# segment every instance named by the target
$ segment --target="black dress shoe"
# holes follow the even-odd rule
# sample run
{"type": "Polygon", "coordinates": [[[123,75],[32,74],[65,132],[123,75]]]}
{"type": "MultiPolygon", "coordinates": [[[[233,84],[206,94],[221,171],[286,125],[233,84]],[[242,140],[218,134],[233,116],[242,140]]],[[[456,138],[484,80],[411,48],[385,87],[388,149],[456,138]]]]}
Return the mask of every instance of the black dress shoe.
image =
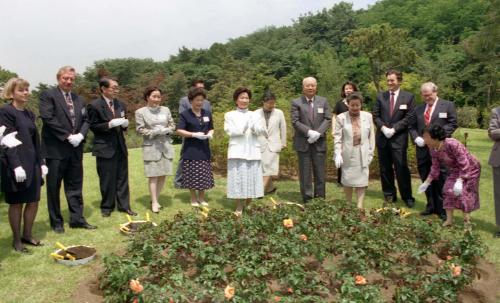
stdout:
{"type": "Polygon", "coordinates": [[[428,216],[433,214],[433,211],[427,209],[423,211],[419,214],[423,216],[428,216]]]}
{"type": "Polygon", "coordinates": [[[500,231],[497,231],[494,235],[495,238],[500,238],[500,231]]]}
{"type": "Polygon", "coordinates": [[[415,200],[411,199],[410,199],[406,201],[405,200],[405,204],[406,204],[408,208],[413,208],[415,203],[415,200]]]}
{"type": "Polygon", "coordinates": [[[112,212],[107,212],[103,211],[101,213],[103,218],[104,217],[110,217],[111,213],[112,212]]]}
{"type": "Polygon", "coordinates": [[[60,234],[64,233],[65,231],[63,226],[56,226],[54,227],[53,228],[54,232],[60,234]]]}
{"type": "Polygon", "coordinates": [[[131,216],[137,216],[137,213],[129,209],[130,210],[123,210],[119,211],[122,212],[126,213],[131,216]]]}
{"type": "Polygon", "coordinates": [[[70,228],[77,228],[88,229],[92,230],[97,228],[97,226],[90,225],[89,223],[85,222],[83,223],[77,223],[71,224],[70,222],[70,228]]]}

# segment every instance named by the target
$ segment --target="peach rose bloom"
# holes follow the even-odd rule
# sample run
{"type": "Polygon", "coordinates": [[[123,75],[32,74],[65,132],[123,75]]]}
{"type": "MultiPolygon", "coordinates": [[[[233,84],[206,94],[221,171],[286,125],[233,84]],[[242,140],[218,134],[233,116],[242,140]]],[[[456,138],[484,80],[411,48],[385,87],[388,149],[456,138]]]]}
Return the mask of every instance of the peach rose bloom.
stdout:
{"type": "Polygon", "coordinates": [[[139,279],[133,280],[135,279],[131,279],[129,284],[130,288],[134,294],[138,294],[142,292],[143,291],[143,287],[139,281],[139,279]]]}
{"type": "Polygon", "coordinates": [[[458,266],[453,266],[452,271],[452,275],[455,277],[459,276],[461,273],[461,267],[457,265],[458,266]]]}
{"type": "Polygon", "coordinates": [[[229,285],[227,285],[224,291],[225,297],[225,298],[229,300],[233,298],[235,294],[235,288],[229,285]]]}
{"type": "Polygon", "coordinates": [[[367,282],[365,278],[361,275],[356,275],[355,278],[355,284],[358,285],[365,285],[367,282]]]}
{"type": "Polygon", "coordinates": [[[283,225],[287,228],[291,228],[295,225],[293,225],[293,220],[291,219],[284,219],[283,221],[283,225]]]}
{"type": "Polygon", "coordinates": [[[305,241],[309,240],[308,239],[306,235],[305,234],[301,234],[299,238],[301,239],[299,240],[305,241]]]}

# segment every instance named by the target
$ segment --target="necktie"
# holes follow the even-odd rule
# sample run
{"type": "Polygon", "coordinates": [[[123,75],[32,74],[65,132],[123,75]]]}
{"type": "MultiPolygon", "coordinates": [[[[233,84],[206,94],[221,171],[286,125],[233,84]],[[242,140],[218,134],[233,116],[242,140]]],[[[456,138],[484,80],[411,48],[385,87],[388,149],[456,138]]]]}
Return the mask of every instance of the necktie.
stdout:
{"type": "Polygon", "coordinates": [[[390,94],[391,94],[390,97],[390,116],[392,117],[394,109],[394,104],[395,100],[394,99],[394,94],[395,96],[394,92],[391,91],[390,94]]]}
{"type": "Polygon", "coordinates": [[[67,106],[70,116],[73,129],[75,128],[75,121],[76,123],[73,101],[72,101],[70,93],[66,92],[64,95],[67,106]]]}
{"type": "Polygon", "coordinates": [[[427,106],[427,111],[426,109],[424,116],[425,124],[427,127],[430,123],[431,113],[433,105],[429,104],[427,106]]]}
{"type": "Polygon", "coordinates": [[[110,109],[113,115],[113,117],[115,117],[114,104],[113,100],[110,100],[108,106],[109,104],[109,109],[110,109]]]}
{"type": "Polygon", "coordinates": [[[309,111],[309,117],[311,120],[312,121],[314,117],[314,108],[313,101],[312,99],[308,99],[309,111]]]}

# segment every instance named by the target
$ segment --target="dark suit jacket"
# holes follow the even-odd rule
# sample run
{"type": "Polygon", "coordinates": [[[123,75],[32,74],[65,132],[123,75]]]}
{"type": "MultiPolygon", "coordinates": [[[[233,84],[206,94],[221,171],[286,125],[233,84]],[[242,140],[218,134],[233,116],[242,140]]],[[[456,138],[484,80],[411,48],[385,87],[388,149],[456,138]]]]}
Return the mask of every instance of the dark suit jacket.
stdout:
{"type": "Polygon", "coordinates": [[[316,151],[326,152],[327,148],[325,132],[329,127],[331,123],[332,113],[328,102],[326,98],[319,96],[314,96],[314,117],[311,121],[309,113],[310,107],[305,96],[299,98],[292,101],[291,114],[292,124],[294,128],[294,150],[301,152],[305,152],[309,150],[310,144],[307,142],[309,130],[314,130],[321,133],[321,137],[316,141],[315,145],[316,151]]]}
{"type": "Polygon", "coordinates": [[[372,112],[375,123],[377,127],[376,139],[376,143],[379,148],[384,148],[386,144],[390,144],[391,148],[406,149],[408,144],[408,128],[413,120],[415,103],[414,105],[414,95],[400,89],[398,97],[395,103],[392,118],[390,114],[390,95],[389,91],[378,93],[375,105],[372,112]],[[388,140],[381,131],[382,126],[385,126],[389,128],[394,128],[395,132],[394,136],[389,139],[388,140]]]}
{"type": "MultiPolygon", "coordinates": [[[[12,148],[3,149],[1,155],[1,173],[2,191],[7,192],[15,192],[25,190],[33,181],[35,177],[35,173],[34,169],[41,169],[40,167],[44,162],[41,157],[40,148],[40,139],[37,131],[35,131],[35,137],[31,136],[29,130],[24,123],[20,123],[19,117],[24,114],[19,111],[11,104],[7,104],[0,108],[0,124],[6,126],[5,134],[17,131],[16,138],[22,142],[22,144],[12,148]],[[23,182],[17,183],[15,179],[14,169],[19,166],[22,166],[26,173],[27,179],[23,182]]],[[[35,123],[35,114],[27,109],[26,110],[33,123],[35,123]]],[[[43,180],[40,177],[40,186],[43,180]]]]}
{"type": "MultiPolygon", "coordinates": [[[[453,102],[438,98],[436,106],[432,114],[429,126],[430,125],[439,125],[443,127],[446,133],[447,137],[451,137],[453,133],[458,127],[456,110],[453,102]]],[[[423,131],[426,126],[424,119],[426,105],[425,103],[415,107],[415,115],[412,123],[410,126],[410,134],[413,141],[418,137],[423,135],[423,131]]],[[[416,150],[417,160],[425,159],[430,156],[427,146],[421,147],[416,146],[416,150]]]]}
{"type": "Polygon", "coordinates": [[[93,156],[105,158],[112,158],[117,150],[121,150],[124,155],[127,155],[127,149],[123,132],[126,130],[120,126],[110,129],[108,123],[114,118],[118,118],[122,117],[126,118],[126,107],[124,103],[116,99],[113,102],[115,114],[115,117],[102,96],[90,103],[87,107],[87,115],[90,128],[94,134],[92,153],[93,156]]]}
{"type": "Polygon", "coordinates": [[[60,89],[57,87],[45,91],[41,94],[39,108],[40,112],[40,116],[43,122],[42,131],[42,157],[50,159],[62,159],[76,151],[81,159],[83,152],[83,142],[76,148],[71,145],[67,139],[72,134],[76,134],[80,133],[85,137],[87,134],[89,127],[88,121],[86,119],[86,111],[83,100],[77,94],[71,93],[71,97],[73,101],[75,116],[75,129],[73,130],[69,111],[64,97],[60,89]]]}

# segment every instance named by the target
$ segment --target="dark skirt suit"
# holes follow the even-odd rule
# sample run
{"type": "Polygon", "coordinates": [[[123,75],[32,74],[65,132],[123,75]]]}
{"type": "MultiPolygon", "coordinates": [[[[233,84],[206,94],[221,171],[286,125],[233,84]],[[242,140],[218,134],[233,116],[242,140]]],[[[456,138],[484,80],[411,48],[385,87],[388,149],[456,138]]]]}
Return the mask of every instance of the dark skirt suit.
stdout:
{"type": "MultiPolygon", "coordinates": [[[[200,140],[196,138],[185,138],[181,152],[183,176],[181,186],[181,188],[199,190],[205,190],[214,187],[214,182],[211,163],[211,154],[208,139],[204,140],[200,140]]],[[[202,132],[206,134],[213,129],[213,124],[211,112],[202,109],[200,118],[196,116],[191,109],[183,111],[180,115],[177,128],[191,132],[202,132]]]]}
{"type": "Polygon", "coordinates": [[[16,137],[23,143],[13,148],[3,149],[1,153],[1,189],[5,194],[6,203],[12,204],[32,202],[38,202],[40,199],[40,190],[43,180],[41,174],[41,165],[44,164],[40,154],[40,141],[35,123],[35,114],[27,109],[23,110],[18,110],[12,104],[8,104],[0,108],[0,124],[6,125],[6,133],[17,131],[18,133],[16,137]],[[22,182],[16,182],[14,169],[20,166],[26,171],[26,180],[22,182]]]}

